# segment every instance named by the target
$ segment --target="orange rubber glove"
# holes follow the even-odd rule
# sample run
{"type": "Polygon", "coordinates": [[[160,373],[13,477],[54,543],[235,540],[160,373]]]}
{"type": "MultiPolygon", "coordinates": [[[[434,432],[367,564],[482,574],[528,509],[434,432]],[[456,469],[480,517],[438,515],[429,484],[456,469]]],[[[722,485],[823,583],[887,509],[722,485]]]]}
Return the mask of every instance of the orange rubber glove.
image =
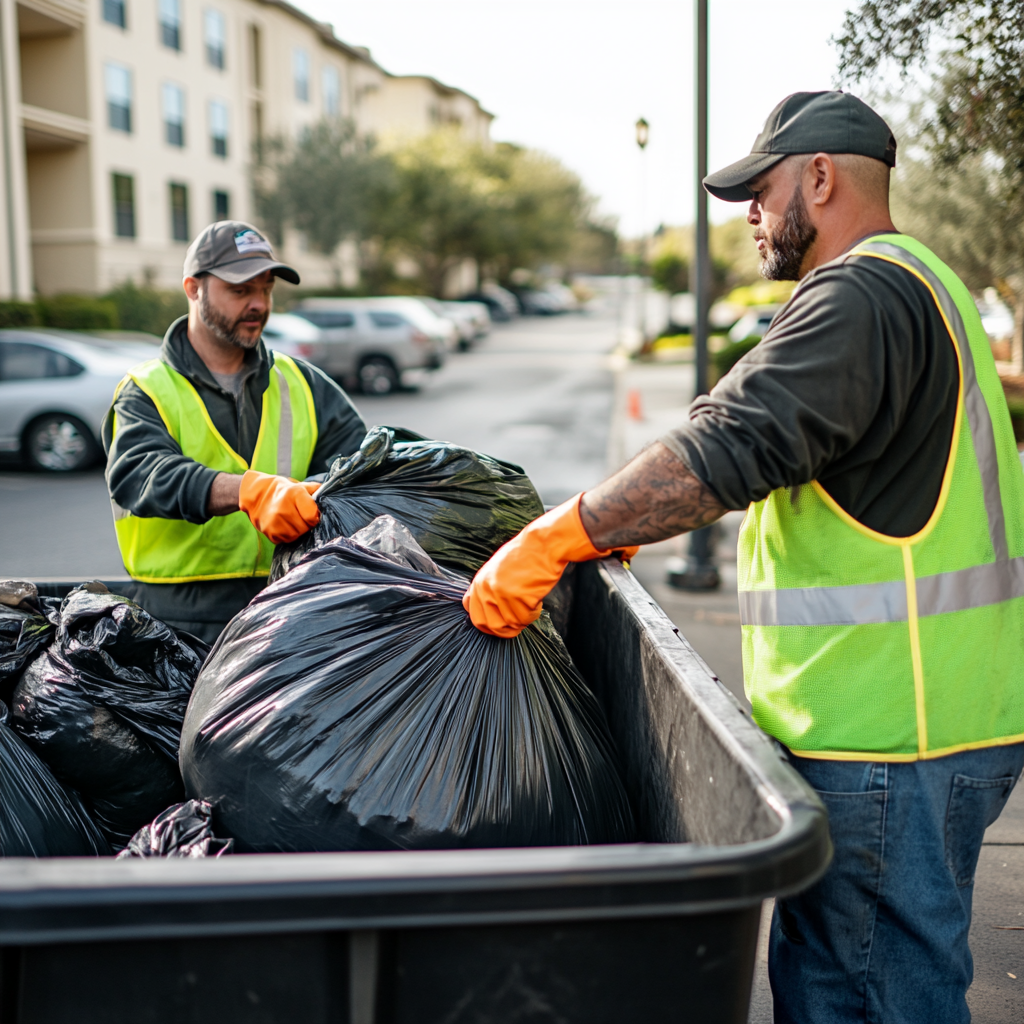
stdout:
{"type": "Polygon", "coordinates": [[[320,485],[314,482],[298,483],[284,477],[249,470],[243,475],[239,493],[239,508],[247,514],[254,527],[275,544],[296,540],[319,522],[321,512],[311,496],[320,485]]]}
{"type": "Polygon", "coordinates": [[[636,554],[637,548],[599,550],[593,545],[582,523],[579,509],[582,493],[535,520],[499,549],[477,573],[463,599],[463,604],[475,626],[485,633],[504,638],[512,638],[541,615],[543,600],[558,582],[567,564],[605,557],[617,550],[626,560],[636,554]]]}

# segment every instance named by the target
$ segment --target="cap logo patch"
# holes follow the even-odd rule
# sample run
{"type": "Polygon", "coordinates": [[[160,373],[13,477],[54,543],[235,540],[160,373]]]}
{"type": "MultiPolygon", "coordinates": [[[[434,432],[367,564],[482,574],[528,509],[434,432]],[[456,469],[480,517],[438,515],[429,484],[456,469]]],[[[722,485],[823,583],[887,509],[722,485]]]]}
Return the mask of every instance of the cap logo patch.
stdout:
{"type": "Polygon", "coordinates": [[[262,253],[268,255],[273,255],[269,242],[252,229],[246,229],[235,233],[234,240],[237,251],[241,255],[247,255],[253,253],[262,253]]]}

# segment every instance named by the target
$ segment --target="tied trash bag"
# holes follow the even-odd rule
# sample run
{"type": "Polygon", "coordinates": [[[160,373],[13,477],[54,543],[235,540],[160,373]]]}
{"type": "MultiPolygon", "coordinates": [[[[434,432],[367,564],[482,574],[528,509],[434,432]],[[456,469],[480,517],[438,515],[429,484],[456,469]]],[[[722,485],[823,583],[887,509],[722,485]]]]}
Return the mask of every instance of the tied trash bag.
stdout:
{"type": "Polygon", "coordinates": [[[520,467],[447,442],[430,440],[412,432],[389,427],[373,427],[368,433],[357,453],[336,460],[320,489],[313,496],[321,511],[321,522],[297,541],[277,547],[269,580],[279,579],[313,547],[339,536],[350,536],[381,515],[389,514],[408,528],[422,549],[436,562],[473,575],[497,549],[543,512],[543,506],[532,483],[520,467]]]}
{"type": "Polygon", "coordinates": [[[604,716],[546,615],[512,641],[486,636],[472,625],[461,604],[467,581],[433,563],[400,524],[383,516],[351,539],[339,538],[311,552],[281,580],[269,586],[228,625],[198,678],[182,732],[181,765],[188,794],[212,803],[219,833],[235,837],[239,850],[269,852],[548,845],[626,842],[636,835],[604,716]]]}
{"type": "Polygon", "coordinates": [[[78,795],[60,784],[40,758],[27,746],[9,726],[7,706],[0,702],[0,857],[96,856],[109,855],[111,848],[89,816],[78,795]]]}
{"type": "Polygon", "coordinates": [[[134,835],[124,850],[117,855],[117,859],[144,857],[188,858],[219,857],[232,851],[234,843],[232,839],[218,839],[213,834],[211,823],[212,809],[208,803],[196,800],[190,800],[170,807],[155,818],[151,824],[145,826],[134,835]]]}
{"type": "Polygon", "coordinates": [[[55,635],[60,601],[52,598],[39,598],[35,584],[21,581],[0,581],[0,700],[9,702],[14,688],[24,668],[38,653],[49,645],[55,635]]]}
{"type": "Polygon", "coordinates": [[[126,598],[109,593],[100,583],[74,589],[62,602],[54,644],[26,668],[13,696],[12,725],[59,777],[82,794],[97,823],[114,846],[123,847],[135,831],[184,795],[177,763],[178,739],[192,686],[208,649],[201,641],[175,631],[126,598]]]}

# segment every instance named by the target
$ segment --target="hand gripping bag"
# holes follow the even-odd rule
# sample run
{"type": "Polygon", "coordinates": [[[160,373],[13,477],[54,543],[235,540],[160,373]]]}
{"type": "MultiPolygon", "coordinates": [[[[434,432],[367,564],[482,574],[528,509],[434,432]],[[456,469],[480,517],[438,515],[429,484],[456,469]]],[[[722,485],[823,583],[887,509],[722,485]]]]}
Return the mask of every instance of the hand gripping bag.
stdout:
{"type": "Polygon", "coordinates": [[[212,803],[217,834],[235,838],[238,850],[267,852],[522,846],[626,842],[635,839],[635,830],[604,716],[546,615],[512,641],[487,636],[474,628],[460,603],[467,584],[459,575],[438,568],[400,525],[384,516],[352,539],[339,538],[311,551],[288,574],[262,592],[227,626],[198,678],[183,729],[180,761],[188,795],[212,803]]]}
{"type": "Polygon", "coordinates": [[[174,631],[128,599],[108,592],[95,582],[73,590],[62,602],[54,643],[25,669],[12,700],[12,725],[62,781],[80,791],[97,823],[114,846],[123,847],[138,829],[171,804],[184,798],[177,761],[180,728],[193,684],[208,648],[199,640],[174,631]]]}
{"type": "Polygon", "coordinates": [[[9,726],[7,706],[0,702],[0,857],[100,856],[110,854],[109,845],[89,816],[78,794],[60,784],[44,763],[9,726]]]}
{"type": "Polygon", "coordinates": [[[448,442],[429,440],[412,432],[389,427],[373,427],[358,450],[350,456],[336,460],[320,489],[313,495],[321,511],[321,523],[297,541],[277,547],[269,579],[278,580],[314,546],[341,536],[350,536],[381,515],[390,515],[409,529],[420,546],[437,563],[473,575],[497,549],[543,512],[543,506],[532,483],[520,467],[448,442]]]}

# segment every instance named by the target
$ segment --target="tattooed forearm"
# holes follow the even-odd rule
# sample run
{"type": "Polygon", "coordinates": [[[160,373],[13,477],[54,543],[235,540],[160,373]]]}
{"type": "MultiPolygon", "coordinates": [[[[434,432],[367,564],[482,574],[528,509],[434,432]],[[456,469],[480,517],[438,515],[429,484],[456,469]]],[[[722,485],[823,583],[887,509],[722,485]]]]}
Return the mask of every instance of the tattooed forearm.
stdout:
{"type": "Polygon", "coordinates": [[[581,504],[581,519],[594,545],[601,549],[655,542],[708,525],[722,516],[727,510],[717,499],[668,448],[658,442],[645,450],[620,471],[584,495],[581,504]]]}

